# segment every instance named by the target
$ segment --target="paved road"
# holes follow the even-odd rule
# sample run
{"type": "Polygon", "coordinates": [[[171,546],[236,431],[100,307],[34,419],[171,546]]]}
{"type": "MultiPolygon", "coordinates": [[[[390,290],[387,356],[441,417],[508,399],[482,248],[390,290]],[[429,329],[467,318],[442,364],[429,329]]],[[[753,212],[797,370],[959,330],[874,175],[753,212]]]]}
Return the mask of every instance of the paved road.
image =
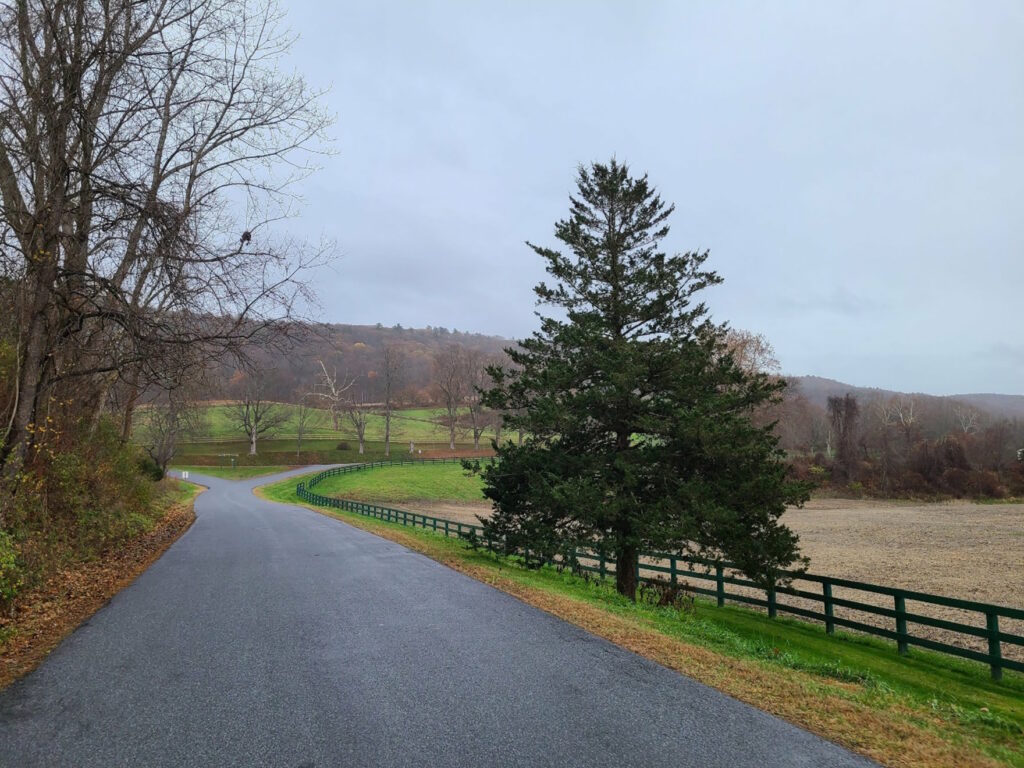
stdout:
{"type": "Polygon", "coordinates": [[[870,763],[812,735],[626,651],[406,549],[306,509],[267,503],[250,494],[264,479],[238,482],[201,478],[211,488],[196,500],[197,522],[157,563],[60,645],[38,670],[0,694],[0,766],[29,766],[577,766],[725,766],[864,766],[870,763]]]}

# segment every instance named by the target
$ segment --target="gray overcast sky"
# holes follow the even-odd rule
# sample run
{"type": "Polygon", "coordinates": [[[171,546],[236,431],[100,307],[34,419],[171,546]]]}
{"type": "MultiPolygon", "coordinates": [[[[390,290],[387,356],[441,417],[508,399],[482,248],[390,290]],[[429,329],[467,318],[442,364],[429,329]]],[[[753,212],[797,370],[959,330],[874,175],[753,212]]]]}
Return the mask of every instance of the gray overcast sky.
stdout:
{"type": "Polygon", "coordinates": [[[1024,2],[597,3],[542,2],[360,3],[284,0],[290,26],[300,37],[292,59],[314,85],[329,86],[336,154],[302,189],[307,204],[296,224],[308,235],[335,238],[342,258],[317,278],[325,321],[439,326],[517,337],[535,328],[532,286],[544,277],[542,263],[522,241],[554,244],[552,224],[565,214],[577,163],[619,157],[650,178],[677,208],[668,250],[708,248],[725,284],[708,295],[716,319],[768,335],[787,373],[823,375],[856,384],[941,394],[982,391],[1024,393],[1024,2]]]}

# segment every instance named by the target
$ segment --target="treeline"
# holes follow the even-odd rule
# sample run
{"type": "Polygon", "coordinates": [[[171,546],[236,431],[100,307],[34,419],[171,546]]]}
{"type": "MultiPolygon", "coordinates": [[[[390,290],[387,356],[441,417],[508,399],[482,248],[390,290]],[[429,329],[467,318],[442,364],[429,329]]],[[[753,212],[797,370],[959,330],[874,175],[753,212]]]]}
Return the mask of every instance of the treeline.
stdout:
{"type": "Polygon", "coordinates": [[[938,497],[1000,498],[1024,495],[1024,462],[1018,461],[1018,450],[1024,447],[1024,419],[993,414],[958,399],[877,392],[867,397],[851,393],[828,395],[823,408],[803,395],[797,379],[784,401],[762,416],[777,421],[776,429],[797,473],[837,492],[902,497],[938,497]]]}
{"type": "Polygon", "coordinates": [[[489,358],[499,358],[511,342],[503,338],[437,327],[417,329],[382,325],[316,324],[293,328],[286,343],[279,348],[249,350],[245,366],[232,359],[222,362],[213,361],[207,372],[204,388],[208,394],[205,399],[233,399],[243,390],[246,380],[259,377],[264,395],[270,400],[297,403],[314,388],[314,384],[322,377],[321,363],[344,379],[358,379],[360,395],[369,401],[383,402],[385,391],[385,350],[397,351],[402,357],[402,402],[410,406],[441,405],[442,398],[438,386],[436,359],[445,348],[455,347],[489,358]]]}

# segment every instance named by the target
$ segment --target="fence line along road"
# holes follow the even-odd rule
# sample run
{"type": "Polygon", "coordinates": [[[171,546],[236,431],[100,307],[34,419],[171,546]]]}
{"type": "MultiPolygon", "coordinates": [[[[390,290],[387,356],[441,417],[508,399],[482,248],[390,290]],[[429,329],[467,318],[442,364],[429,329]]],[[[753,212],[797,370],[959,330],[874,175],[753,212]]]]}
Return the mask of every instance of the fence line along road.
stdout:
{"type": "MultiPolygon", "coordinates": [[[[747,578],[729,562],[699,559],[686,554],[643,553],[636,572],[640,582],[666,581],[677,585],[683,577],[714,583],[707,586],[685,585],[690,591],[714,599],[720,608],[727,600],[766,609],[772,619],[781,612],[823,623],[828,634],[833,634],[837,626],[893,640],[900,654],[907,655],[910,645],[987,664],[994,679],[1000,680],[1004,668],[1024,673],[1024,635],[1006,631],[1024,626],[1024,609],[1015,608],[832,577],[794,572],[782,572],[789,584],[766,589],[747,578]],[[920,612],[938,605],[978,619],[977,624],[949,620],[920,612]],[[944,642],[911,633],[911,624],[940,629],[954,642],[944,642]],[[851,598],[851,592],[875,599],[875,603],[851,598]],[[889,620],[889,627],[868,623],[881,617],[889,620]],[[815,587],[799,588],[791,585],[799,581],[815,587]],[[878,604],[879,598],[890,601],[891,607],[878,604]],[[1001,619],[1013,627],[1000,627],[1001,619]],[[1004,644],[1012,657],[1004,654],[1004,644]],[[921,607],[908,608],[908,602],[921,607]]],[[[327,469],[296,485],[297,497],[314,505],[341,509],[390,522],[427,529],[447,536],[483,540],[484,527],[388,507],[315,494],[310,490],[328,477],[380,468],[419,464],[461,463],[461,457],[374,462],[327,469]]],[[[604,578],[614,573],[614,564],[591,550],[575,550],[579,569],[604,578]]],[[[492,550],[494,542],[485,541],[492,550]]]]}

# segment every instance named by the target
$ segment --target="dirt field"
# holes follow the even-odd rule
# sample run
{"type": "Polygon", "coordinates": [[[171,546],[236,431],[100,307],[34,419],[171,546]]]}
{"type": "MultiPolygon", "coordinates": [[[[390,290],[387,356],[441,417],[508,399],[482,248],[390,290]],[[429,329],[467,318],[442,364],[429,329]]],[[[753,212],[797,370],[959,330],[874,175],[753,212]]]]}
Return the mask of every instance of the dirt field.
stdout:
{"type": "MultiPolygon", "coordinates": [[[[834,499],[814,499],[802,509],[791,509],[782,520],[799,534],[802,552],[811,558],[811,573],[1014,607],[1024,607],[1024,504],[978,504],[967,502],[924,503],[834,499]]],[[[418,512],[474,524],[477,516],[489,513],[488,505],[423,502],[412,505],[418,512]]],[[[984,627],[983,616],[921,603],[907,603],[908,611],[984,627]]],[[[942,630],[913,624],[910,632],[923,637],[985,650],[985,640],[956,638],[942,630]]],[[[892,608],[892,597],[836,589],[835,596],[892,608]]],[[[893,619],[836,608],[836,614],[891,629],[893,619]]],[[[1024,622],[1001,620],[1001,630],[1024,636],[1024,622]]],[[[1004,656],[1024,659],[1024,650],[1004,645],[1004,656]]],[[[804,581],[796,585],[811,592],[821,589],[804,581]]],[[[796,603],[820,611],[820,604],[796,603]]]]}

